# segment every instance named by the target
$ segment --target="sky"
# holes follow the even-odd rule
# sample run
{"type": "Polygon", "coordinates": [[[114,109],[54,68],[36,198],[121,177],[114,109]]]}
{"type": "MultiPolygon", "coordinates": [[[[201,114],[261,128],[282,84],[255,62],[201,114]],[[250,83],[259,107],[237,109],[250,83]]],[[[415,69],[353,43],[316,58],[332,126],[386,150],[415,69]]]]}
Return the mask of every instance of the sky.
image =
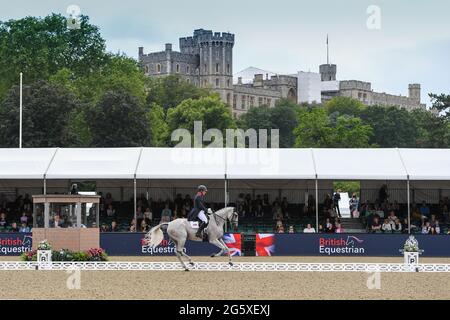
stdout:
{"type": "Polygon", "coordinates": [[[291,74],[301,71],[318,72],[319,65],[326,62],[326,38],[329,34],[330,62],[337,65],[337,80],[359,80],[371,82],[374,91],[408,95],[408,83],[420,83],[422,87],[422,101],[430,105],[428,92],[450,94],[450,0],[279,0],[168,0],[164,1],[146,0],[109,1],[93,0],[56,0],[22,1],[0,0],[0,20],[18,19],[27,16],[45,16],[51,13],[67,15],[67,8],[71,5],[78,5],[82,14],[90,16],[90,22],[98,26],[109,51],[124,53],[137,59],[138,46],[143,46],[145,53],[164,50],[164,43],[173,43],[174,50],[178,50],[178,38],[192,35],[194,29],[202,28],[219,32],[230,32],[235,34],[234,61],[234,74],[251,66],[279,73],[291,74]]]}

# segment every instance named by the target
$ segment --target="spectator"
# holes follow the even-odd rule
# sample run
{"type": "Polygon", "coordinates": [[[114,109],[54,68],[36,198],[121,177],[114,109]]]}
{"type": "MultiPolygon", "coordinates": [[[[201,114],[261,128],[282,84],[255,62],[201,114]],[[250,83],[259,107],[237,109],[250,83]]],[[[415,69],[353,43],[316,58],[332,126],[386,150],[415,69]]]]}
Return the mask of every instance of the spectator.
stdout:
{"type": "Polygon", "coordinates": [[[441,230],[440,229],[439,223],[437,220],[434,227],[435,233],[436,234],[440,234],[441,230]]]}
{"type": "Polygon", "coordinates": [[[78,185],[75,183],[73,184],[72,185],[70,192],[71,195],[77,195],[79,192],[78,185]]]}
{"type": "Polygon", "coordinates": [[[422,224],[422,234],[430,234],[431,232],[431,227],[430,222],[426,222],[423,226],[422,224]]]}
{"type": "Polygon", "coordinates": [[[389,221],[389,222],[394,223],[397,218],[394,211],[392,210],[391,210],[388,217],[389,221]]]}
{"type": "Polygon", "coordinates": [[[172,217],[172,211],[169,207],[169,205],[170,204],[166,203],[161,215],[161,223],[166,222],[170,222],[172,217]]]}
{"type": "Polygon", "coordinates": [[[104,200],[104,204],[107,209],[108,207],[108,206],[113,204],[114,200],[112,197],[111,193],[107,193],[105,198],[104,200]]]}
{"type": "Polygon", "coordinates": [[[281,208],[277,203],[277,205],[273,207],[273,219],[276,220],[280,220],[278,219],[282,220],[283,218],[283,216],[281,208]]]}
{"type": "Polygon", "coordinates": [[[385,219],[383,224],[381,228],[384,233],[392,233],[392,229],[391,222],[389,219],[385,219]]]}
{"type": "Polygon", "coordinates": [[[175,200],[174,199],[175,211],[179,214],[181,214],[183,206],[183,201],[182,196],[181,194],[177,194],[175,200]]]}
{"type": "Polygon", "coordinates": [[[344,233],[344,229],[341,224],[342,223],[336,222],[335,225],[335,233],[344,233]]]}
{"type": "Polygon", "coordinates": [[[308,223],[306,228],[304,228],[303,233],[315,233],[315,229],[313,228],[312,228],[311,224],[308,223]]]}
{"type": "Polygon", "coordinates": [[[308,212],[308,216],[315,214],[315,208],[316,206],[315,199],[311,193],[308,197],[308,208],[307,206],[308,212]]]}
{"type": "Polygon", "coordinates": [[[281,219],[278,219],[276,223],[276,229],[280,228],[278,227],[283,227],[283,223],[281,219]]]}
{"type": "Polygon", "coordinates": [[[420,208],[420,212],[421,216],[426,218],[428,219],[430,215],[430,208],[427,206],[425,200],[424,202],[423,200],[422,205],[420,208]]]}
{"type": "Polygon", "coordinates": [[[338,217],[341,217],[339,206],[339,202],[341,199],[340,194],[341,190],[336,190],[338,191],[333,194],[333,208],[338,215],[338,217]]]}
{"type": "Polygon", "coordinates": [[[114,209],[112,204],[109,204],[107,207],[106,213],[107,217],[115,217],[115,209],[114,209]]]}
{"type": "Polygon", "coordinates": [[[137,219],[143,219],[144,217],[144,213],[142,211],[142,207],[140,206],[139,205],[136,209],[136,215],[137,219]]]}
{"type": "Polygon", "coordinates": [[[289,208],[289,204],[286,197],[283,197],[281,204],[281,209],[283,214],[286,219],[290,218],[289,217],[288,208],[289,208]]]}
{"type": "Polygon", "coordinates": [[[417,208],[417,204],[414,203],[412,206],[411,213],[412,211],[411,216],[413,221],[420,221],[422,218],[422,216],[418,207],[417,208]]]}
{"type": "Polygon", "coordinates": [[[25,197],[23,201],[23,210],[27,212],[32,212],[32,200],[30,198],[29,194],[25,194],[25,197]]]}
{"type": "Polygon", "coordinates": [[[30,228],[28,227],[26,223],[22,223],[20,229],[19,227],[19,232],[24,233],[28,233],[30,232],[30,228]]]}
{"type": "Polygon", "coordinates": [[[153,213],[152,213],[150,208],[148,206],[145,211],[143,217],[144,215],[144,218],[150,221],[154,220],[153,219],[153,213]]]}
{"type": "Polygon", "coordinates": [[[19,229],[16,222],[12,222],[11,226],[11,230],[9,231],[14,232],[18,232],[19,230],[19,229]]]}
{"type": "Polygon", "coordinates": [[[438,223],[437,219],[436,221],[436,217],[433,213],[431,216],[430,223],[431,227],[435,227],[436,223],[438,223]]]}
{"type": "Polygon", "coordinates": [[[185,213],[189,213],[191,211],[193,204],[193,202],[190,196],[191,195],[186,195],[184,201],[184,205],[185,213]]]}
{"type": "Polygon", "coordinates": [[[133,218],[130,224],[129,231],[132,232],[136,232],[136,220],[133,218]]]}
{"type": "Polygon", "coordinates": [[[6,213],[2,212],[0,215],[0,227],[6,228],[7,224],[8,225],[6,217],[6,213]]]}
{"type": "Polygon", "coordinates": [[[359,208],[359,199],[356,194],[357,193],[353,193],[352,196],[352,197],[349,201],[349,205],[351,216],[353,216],[353,212],[359,208]]]}
{"type": "Polygon", "coordinates": [[[52,228],[60,228],[64,227],[64,223],[59,214],[56,214],[53,219],[53,221],[51,221],[50,226],[52,228]]]}
{"type": "Polygon", "coordinates": [[[150,231],[150,227],[147,223],[146,221],[145,223],[145,219],[141,221],[141,232],[148,232],[150,231]]]}
{"type": "Polygon", "coordinates": [[[325,233],[334,233],[334,230],[333,225],[330,220],[329,218],[326,219],[325,228],[325,233]]]}
{"type": "Polygon", "coordinates": [[[119,230],[118,226],[117,225],[116,221],[113,220],[111,223],[111,226],[109,231],[112,232],[118,232],[119,230]]]}
{"type": "Polygon", "coordinates": [[[255,207],[255,211],[254,213],[255,217],[263,217],[264,215],[263,209],[262,207],[262,203],[260,203],[256,202],[255,207]]]}
{"type": "Polygon", "coordinates": [[[387,186],[385,183],[380,189],[379,192],[379,203],[381,204],[385,202],[388,199],[387,186]]]}
{"type": "Polygon", "coordinates": [[[108,232],[108,227],[104,222],[101,226],[100,231],[101,232],[108,232]]]}
{"type": "Polygon", "coordinates": [[[23,212],[21,217],[20,220],[21,223],[28,223],[28,217],[26,213],[27,212],[23,212]]]}
{"type": "Polygon", "coordinates": [[[443,216],[445,221],[448,222],[450,222],[450,213],[448,207],[449,206],[444,204],[442,207],[442,216],[443,216]]]}
{"type": "Polygon", "coordinates": [[[376,216],[374,216],[372,223],[370,228],[373,233],[377,233],[381,231],[381,225],[379,221],[379,218],[376,216]]]}
{"type": "Polygon", "coordinates": [[[284,228],[285,227],[281,226],[277,229],[277,233],[284,233],[284,228]]]}
{"type": "Polygon", "coordinates": [[[395,233],[401,233],[403,231],[402,226],[402,225],[399,219],[398,218],[393,222],[395,223],[391,224],[392,231],[395,233]]]}
{"type": "Polygon", "coordinates": [[[291,233],[289,234],[295,233],[294,227],[295,226],[291,225],[289,227],[288,233],[291,233]]]}
{"type": "Polygon", "coordinates": [[[331,198],[330,194],[326,194],[325,198],[323,203],[324,211],[329,211],[327,210],[332,209],[333,202],[331,198]]]}

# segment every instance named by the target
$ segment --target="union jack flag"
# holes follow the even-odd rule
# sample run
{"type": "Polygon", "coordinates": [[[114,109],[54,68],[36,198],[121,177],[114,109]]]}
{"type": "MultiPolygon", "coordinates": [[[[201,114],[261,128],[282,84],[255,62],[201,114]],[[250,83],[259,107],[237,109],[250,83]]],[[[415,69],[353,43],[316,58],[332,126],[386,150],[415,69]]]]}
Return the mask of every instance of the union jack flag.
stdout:
{"type": "Polygon", "coordinates": [[[264,234],[258,233],[260,234],[256,234],[256,256],[270,256],[275,252],[274,235],[275,234],[264,234]]]}
{"type": "Polygon", "coordinates": [[[230,250],[231,254],[231,256],[241,256],[241,234],[225,234],[223,240],[224,238],[224,241],[230,250]]]}

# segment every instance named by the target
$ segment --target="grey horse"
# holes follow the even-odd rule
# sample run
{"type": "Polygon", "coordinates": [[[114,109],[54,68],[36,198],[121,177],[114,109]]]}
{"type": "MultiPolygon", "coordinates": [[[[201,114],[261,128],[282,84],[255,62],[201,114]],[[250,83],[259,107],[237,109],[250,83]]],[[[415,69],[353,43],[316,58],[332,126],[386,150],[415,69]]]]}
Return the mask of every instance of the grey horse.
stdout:
{"type": "MultiPolygon", "coordinates": [[[[159,245],[162,241],[164,237],[161,227],[167,224],[167,232],[170,238],[174,243],[176,248],[175,252],[177,257],[186,271],[189,271],[182,258],[183,256],[188,259],[190,265],[195,265],[191,258],[184,251],[185,244],[187,240],[198,241],[203,241],[195,236],[197,229],[191,227],[191,223],[184,218],[180,218],[172,221],[162,223],[152,228],[145,236],[144,240],[146,244],[153,248],[159,245]]],[[[209,211],[209,223],[206,230],[208,237],[208,241],[212,244],[220,248],[219,252],[210,256],[215,257],[221,256],[225,252],[227,252],[229,260],[229,264],[233,266],[231,255],[229,249],[223,240],[224,233],[223,228],[226,221],[228,221],[232,224],[238,224],[238,215],[235,211],[235,207],[226,207],[215,212],[209,211]]]]}

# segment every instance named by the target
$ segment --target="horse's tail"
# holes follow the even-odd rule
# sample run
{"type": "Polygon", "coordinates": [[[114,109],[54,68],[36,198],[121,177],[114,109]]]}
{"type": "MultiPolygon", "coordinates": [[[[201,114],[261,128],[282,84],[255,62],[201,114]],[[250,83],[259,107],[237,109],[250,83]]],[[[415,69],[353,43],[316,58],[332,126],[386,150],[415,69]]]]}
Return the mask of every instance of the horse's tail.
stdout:
{"type": "Polygon", "coordinates": [[[162,241],[164,239],[164,235],[161,229],[161,226],[169,224],[167,223],[169,222],[164,222],[154,227],[146,234],[145,238],[148,242],[147,243],[149,246],[153,248],[159,245],[162,241]]]}

